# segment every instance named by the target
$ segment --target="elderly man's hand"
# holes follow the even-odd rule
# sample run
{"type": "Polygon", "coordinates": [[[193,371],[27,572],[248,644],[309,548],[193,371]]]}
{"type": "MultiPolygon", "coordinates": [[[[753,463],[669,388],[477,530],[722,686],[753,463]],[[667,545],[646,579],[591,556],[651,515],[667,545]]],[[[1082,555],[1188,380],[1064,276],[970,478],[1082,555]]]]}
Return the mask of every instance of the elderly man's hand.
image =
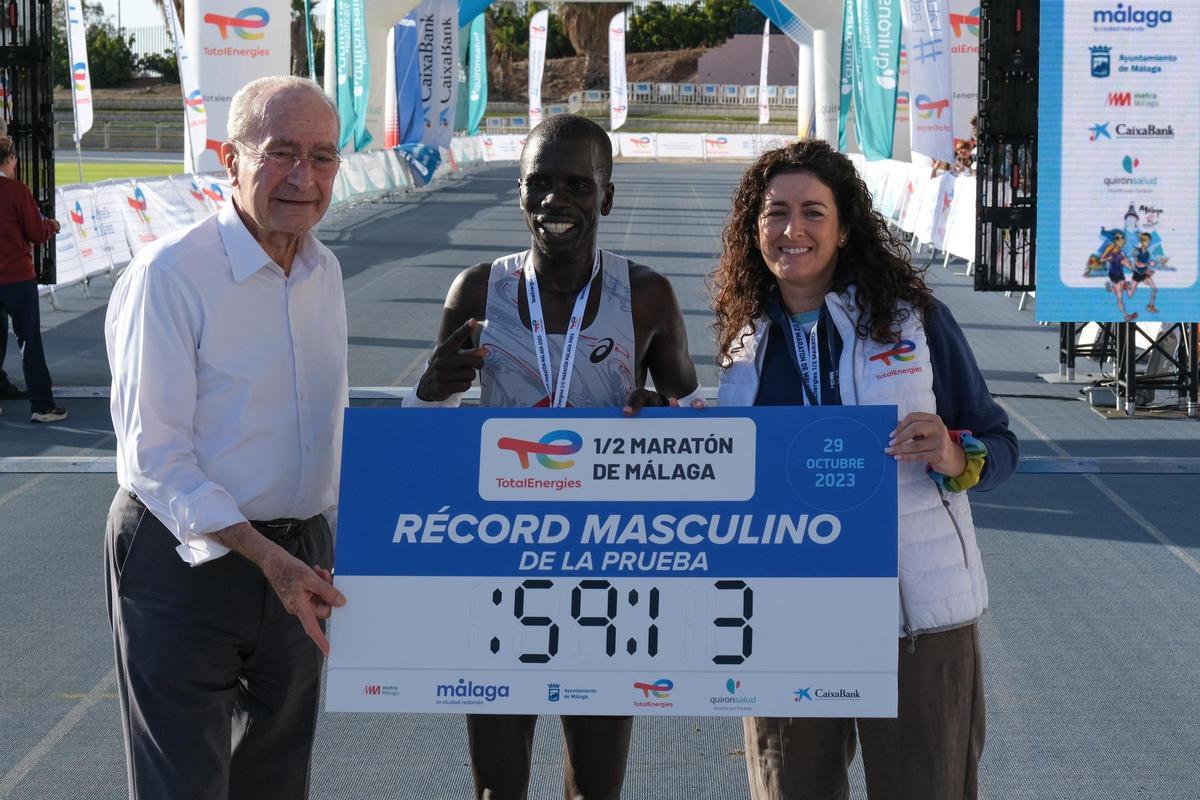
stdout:
{"type": "Polygon", "coordinates": [[[214,539],[252,562],[261,570],[285,609],[298,618],[304,630],[327,658],[331,649],[318,621],[329,618],[333,607],[345,605],[345,597],[332,584],[332,574],[324,567],[318,565],[308,566],[265,537],[247,522],[242,522],[211,534],[214,539]]]}
{"type": "Polygon", "coordinates": [[[332,575],[327,569],[315,565],[310,567],[280,548],[259,565],[265,576],[286,610],[297,617],[306,633],[328,658],[330,650],[329,643],[317,620],[329,619],[333,607],[345,605],[345,598],[332,584],[332,575]]]}

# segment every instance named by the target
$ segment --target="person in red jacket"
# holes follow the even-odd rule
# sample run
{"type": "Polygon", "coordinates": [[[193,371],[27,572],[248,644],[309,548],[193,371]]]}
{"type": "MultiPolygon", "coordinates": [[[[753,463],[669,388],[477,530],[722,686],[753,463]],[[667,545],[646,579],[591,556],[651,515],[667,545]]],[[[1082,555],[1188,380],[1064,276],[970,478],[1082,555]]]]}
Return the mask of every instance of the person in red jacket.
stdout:
{"type": "Polygon", "coordinates": [[[11,138],[0,138],[0,305],[7,311],[22,355],[22,365],[32,410],[31,421],[36,423],[55,422],[66,418],[67,412],[56,404],[53,397],[51,380],[45,360],[40,330],[40,314],[37,283],[32,256],[32,244],[50,241],[60,229],[57,221],[43,217],[30,190],[15,179],[17,158],[11,138]]]}

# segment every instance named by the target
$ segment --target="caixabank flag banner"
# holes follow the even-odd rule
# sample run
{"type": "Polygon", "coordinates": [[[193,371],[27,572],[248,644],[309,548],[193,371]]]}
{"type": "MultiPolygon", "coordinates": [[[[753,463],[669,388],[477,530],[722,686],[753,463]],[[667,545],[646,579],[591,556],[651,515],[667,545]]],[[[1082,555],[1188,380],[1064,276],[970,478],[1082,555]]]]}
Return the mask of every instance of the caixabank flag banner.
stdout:
{"type": "Polygon", "coordinates": [[[220,170],[217,149],[226,135],[230,102],[237,90],[255,78],[290,74],[291,9],[288,0],[185,0],[185,37],[188,50],[195,63],[207,117],[207,148],[196,161],[196,170],[203,173],[220,170]]]}
{"type": "Polygon", "coordinates": [[[1039,321],[1193,321],[1200,318],[1200,288],[1197,284],[1200,212],[1200,91],[1195,80],[1200,68],[1200,9],[1195,2],[1172,0],[1133,4],[1106,0],[1058,0],[1042,3],[1039,114],[1039,186],[1037,256],[1037,314],[1039,321]]]}

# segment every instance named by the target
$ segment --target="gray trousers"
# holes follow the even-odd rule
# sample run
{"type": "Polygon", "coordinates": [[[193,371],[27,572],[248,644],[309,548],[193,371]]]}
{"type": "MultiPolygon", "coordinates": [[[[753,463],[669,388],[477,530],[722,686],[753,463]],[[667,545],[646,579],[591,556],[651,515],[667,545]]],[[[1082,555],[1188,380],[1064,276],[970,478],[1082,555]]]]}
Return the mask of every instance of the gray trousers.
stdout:
{"type": "Polygon", "coordinates": [[[974,800],[978,794],[978,764],[985,740],[985,714],[982,669],[977,626],[973,624],[948,631],[918,636],[913,653],[907,653],[906,638],[898,641],[898,717],[893,719],[775,718],[755,717],[743,718],[751,800],[849,800],[850,794],[847,771],[855,755],[856,743],[860,741],[869,800],[974,800]]]}
{"type": "MultiPolygon", "coordinates": [[[[175,550],[178,540],[136,499],[119,489],[109,511],[105,549],[108,610],[112,626],[131,800],[288,800],[308,797],[310,761],[318,708],[321,655],[295,617],[286,612],[258,567],[234,552],[194,568],[184,563],[175,550]]],[[[293,536],[279,544],[308,564],[332,567],[332,536],[323,518],[315,517],[292,529],[293,536]]]]}

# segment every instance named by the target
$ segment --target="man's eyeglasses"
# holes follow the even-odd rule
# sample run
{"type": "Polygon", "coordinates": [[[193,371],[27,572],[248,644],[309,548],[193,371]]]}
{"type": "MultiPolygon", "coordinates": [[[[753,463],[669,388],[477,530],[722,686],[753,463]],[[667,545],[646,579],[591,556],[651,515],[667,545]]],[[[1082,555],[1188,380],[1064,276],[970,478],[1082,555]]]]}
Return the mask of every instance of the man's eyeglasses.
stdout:
{"type": "Polygon", "coordinates": [[[335,152],[325,152],[302,156],[287,150],[262,150],[239,140],[233,140],[239,145],[257,154],[264,169],[269,172],[278,175],[288,174],[302,162],[307,161],[315,174],[325,177],[331,176],[337,172],[342,162],[342,158],[335,152]]]}

